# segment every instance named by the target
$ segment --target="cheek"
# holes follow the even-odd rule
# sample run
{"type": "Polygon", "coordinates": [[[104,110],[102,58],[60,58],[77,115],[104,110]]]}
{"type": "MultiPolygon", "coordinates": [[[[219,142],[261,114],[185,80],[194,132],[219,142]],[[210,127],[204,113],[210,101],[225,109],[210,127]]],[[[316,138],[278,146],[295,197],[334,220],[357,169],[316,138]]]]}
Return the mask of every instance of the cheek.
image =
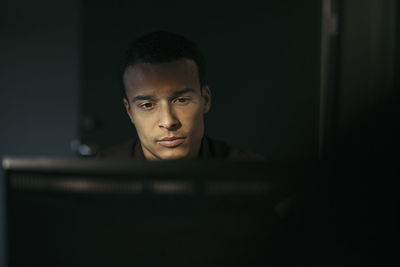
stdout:
{"type": "Polygon", "coordinates": [[[143,138],[150,137],[151,135],[151,118],[143,117],[133,116],[132,119],[132,123],[134,124],[137,133],[141,139],[143,138]]]}
{"type": "Polygon", "coordinates": [[[188,130],[195,132],[196,132],[203,127],[203,113],[201,109],[195,109],[191,110],[186,110],[186,112],[183,112],[181,119],[182,118],[183,118],[182,123],[183,124],[187,126],[188,130]]]}

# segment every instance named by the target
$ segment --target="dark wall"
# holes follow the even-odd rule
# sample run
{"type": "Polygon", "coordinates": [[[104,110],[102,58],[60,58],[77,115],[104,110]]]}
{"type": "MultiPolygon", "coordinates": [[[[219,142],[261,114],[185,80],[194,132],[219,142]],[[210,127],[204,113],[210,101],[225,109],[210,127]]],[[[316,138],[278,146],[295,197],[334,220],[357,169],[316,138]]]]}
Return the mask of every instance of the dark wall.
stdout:
{"type": "MultiPolygon", "coordinates": [[[[78,123],[79,49],[79,4],[77,0],[52,1],[48,0],[31,1],[27,0],[0,1],[0,157],[7,155],[46,155],[71,156],[70,142],[77,137],[78,123]]],[[[4,266],[5,262],[4,243],[4,188],[1,182],[0,192],[0,266],[4,266]]],[[[3,183],[2,172],[0,178],[3,183]]]]}
{"type": "Polygon", "coordinates": [[[396,76],[400,75],[395,72],[396,58],[399,51],[396,42],[396,33],[398,25],[396,22],[396,1],[392,0],[385,1],[373,0],[364,1],[362,0],[353,0],[351,1],[343,1],[342,12],[342,21],[340,47],[340,56],[338,81],[337,100],[338,109],[337,120],[338,136],[345,135],[355,126],[354,123],[360,121],[369,113],[379,113],[383,111],[381,107],[385,108],[387,102],[391,100],[398,90],[395,86],[396,76]]]}
{"type": "Polygon", "coordinates": [[[79,7],[77,1],[64,1],[56,4],[51,1],[42,0],[34,3],[30,1],[15,1],[3,3],[1,7],[1,40],[0,45],[1,65],[0,118],[1,124],[0,155],[20,154],[29,155],[71,155],[70,143],[77,133],[77,117],[79,65],[79,23],[79,7]]]}
{"type": "Polygon", "coordinates": [[[131,124],[123,108],[118,79],[118,63],[131,40],[142,34],[155,30],[167,30],[182,34],[198,43],[206,57],[208,69],[208,81],[213,95],[211,112],[206,115],[206,131],[212,137],[225,140],[232,145],[260,153],[271,159],[299,159],[316,157],[317,149],[320,30],[320,1],[303,1],[285,0],[283,1],[260,1],[256,4],[231,2],[227,5],[218,4],[214,1],[189,2],[185,1],[120,1],[104,3],[96,1],[85,1],[83,13],[83,56],[81,108],[86,127],[81,129],[81,136],[85,143],[96,144],[101,148],[123,141],[135,135],[134,128],[131,124]]]}

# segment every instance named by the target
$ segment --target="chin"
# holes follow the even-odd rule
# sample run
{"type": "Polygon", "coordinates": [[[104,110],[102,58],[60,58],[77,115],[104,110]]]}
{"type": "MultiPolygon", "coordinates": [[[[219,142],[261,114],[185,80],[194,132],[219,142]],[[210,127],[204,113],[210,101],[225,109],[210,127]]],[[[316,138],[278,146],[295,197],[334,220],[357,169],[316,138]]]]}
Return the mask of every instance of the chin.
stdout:
{"type": "Polygon", "coordinates": [[[180,151],[169,151],[171,152],[164,153],[158,156],[163,160],[175,160],[188,158],[189,153],[188,152],[180,151]]]}

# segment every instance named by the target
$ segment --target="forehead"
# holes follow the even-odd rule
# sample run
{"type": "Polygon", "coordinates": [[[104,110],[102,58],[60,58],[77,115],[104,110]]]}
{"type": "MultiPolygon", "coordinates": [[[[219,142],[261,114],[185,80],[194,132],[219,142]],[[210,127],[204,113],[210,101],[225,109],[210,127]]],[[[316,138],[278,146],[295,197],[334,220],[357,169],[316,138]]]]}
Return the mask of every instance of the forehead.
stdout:
{"type": "Polygon", "coordinates": [[[180,90],[184,88],[191,88],[200,90],[200,86],[196,62],[189,59],[182,59],[176,61],[156,64],[148,63],[140,63],[130,67],[128,67],[124,74],[124,83],[128,94],[130,95],[145,92],[149,92],[153,93],[180,90]]]}

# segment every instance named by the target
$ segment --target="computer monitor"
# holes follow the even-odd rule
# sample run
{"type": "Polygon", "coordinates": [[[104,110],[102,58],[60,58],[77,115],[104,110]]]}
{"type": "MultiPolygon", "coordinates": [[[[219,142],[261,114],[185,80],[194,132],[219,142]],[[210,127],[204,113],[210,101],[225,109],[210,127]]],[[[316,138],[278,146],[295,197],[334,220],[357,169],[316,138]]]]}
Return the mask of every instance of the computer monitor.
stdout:
{"type": "Polygon", "coordinates": [[[149,162],[141,161],[108,161],[95,159],[35,158],[5,157],[2,162],[6,186],[6,219],[8,267],[21,266],[256,266],[267,260],[268,251],[274,245],[270,235],[279,220],[275,207],[292,194],[294,181],[299,174],[298,168],[281,164],[270,164],[263,162],[196,161],[149,162]]]}

